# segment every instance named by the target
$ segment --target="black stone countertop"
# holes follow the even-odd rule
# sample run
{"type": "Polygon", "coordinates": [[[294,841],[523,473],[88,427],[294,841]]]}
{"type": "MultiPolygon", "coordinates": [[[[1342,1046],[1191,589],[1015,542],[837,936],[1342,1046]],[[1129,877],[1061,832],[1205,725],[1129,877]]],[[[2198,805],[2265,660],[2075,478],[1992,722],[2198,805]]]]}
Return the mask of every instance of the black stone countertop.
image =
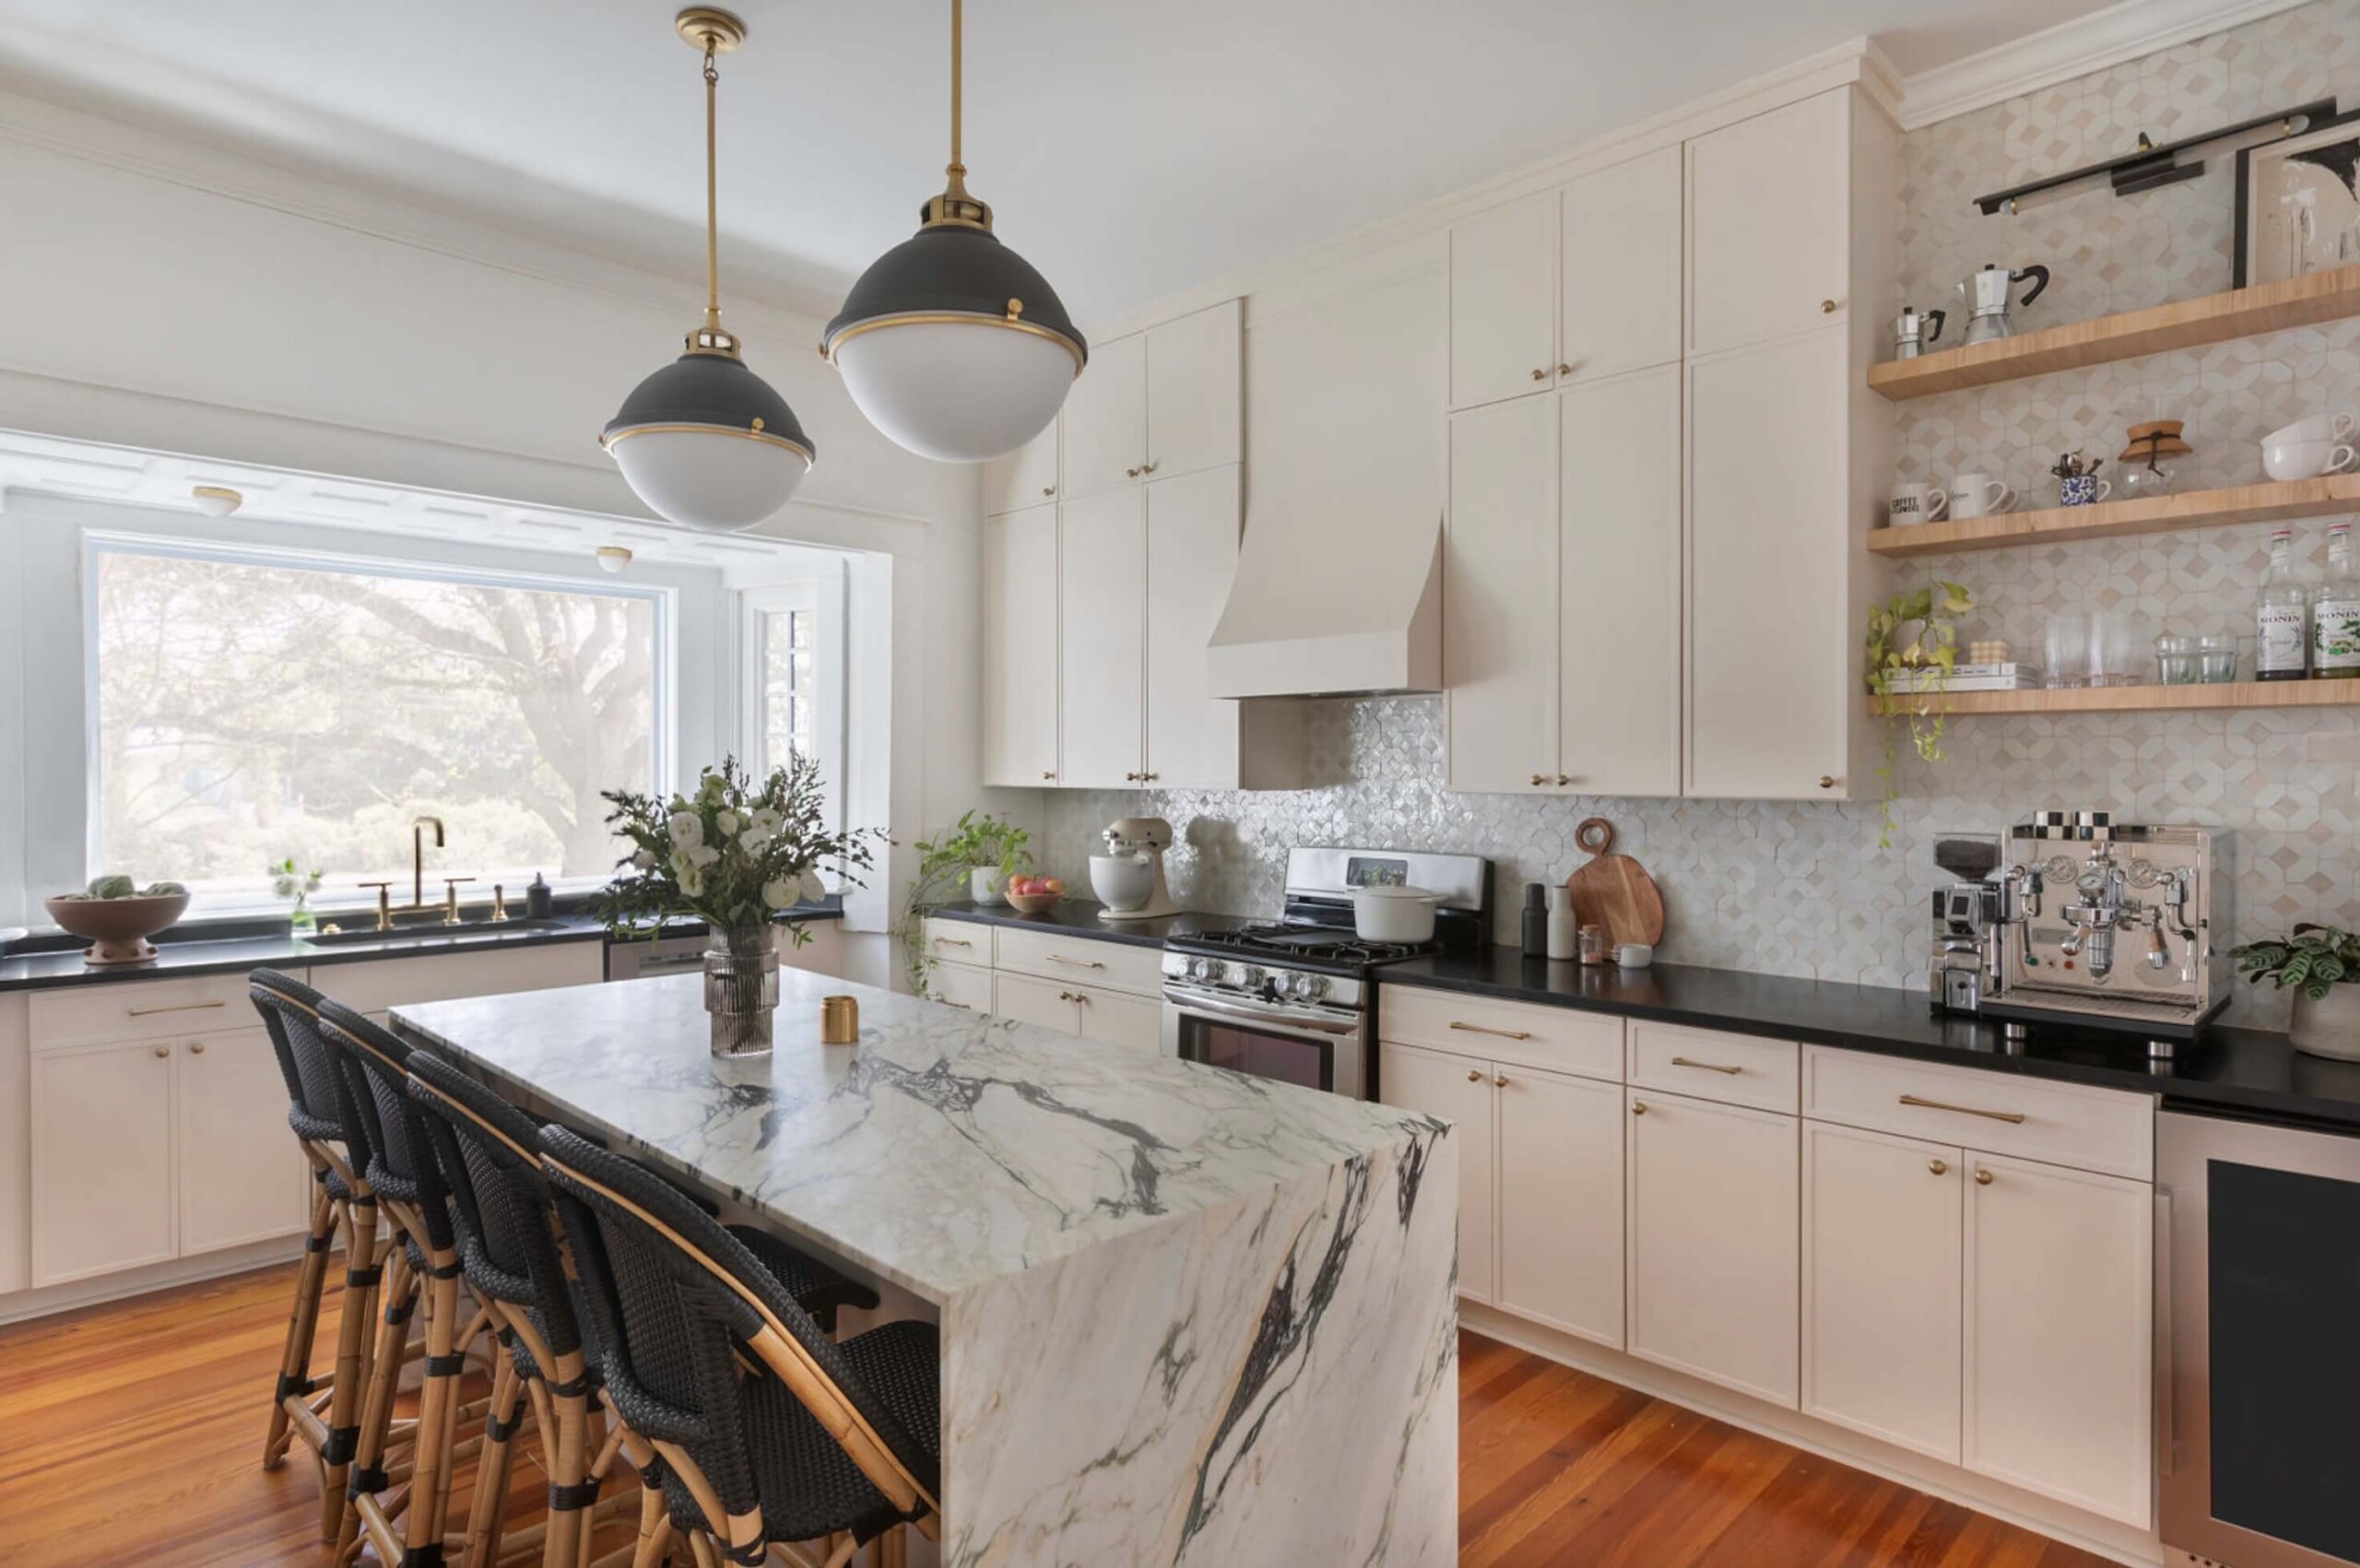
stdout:
{"type": "Polygon", "coordinates": [[[1233,929],[1252,923],[1245,917],[1186,912],[1147,920],[1105,921],[1099,917],[1103,905],[1096,901],[1068,897],[1041,914],[1023,914],[1008,905],[980,906],[965,902],[942,905],[929,912],[934,917],[1029,929],[1049,930],[1147,947],[1162,947],[1168,937],[1183,937],[1210,931],[1233,929]]]}
{"type": "MultiPolygon", "coordinates": [[[[158,959],[138,964],[95,967],[85,962],[81,940],[65,935],[23,938],[0,959],[0,993],[158,978],[237,973],[266,966],[316,967],[357,961],[513,949],[605,938],[604,925],[587,914],[575,912],[557,914],[553,924],[519,924],[516,929],[476,929],[447,936],[407,936],[382,941],[349,939],[320,944],[289,936],[283,920],[196,923],[167,932],[156,938],[158,959]]],[[[830,906],[795,911],[799,920],[839,920],[843,911],[831,901],[830,906]]],[[[664,937],[700,935],[704,927],[694,923],[667,924],[664,937]]],[[[370,917],[339,913],[336,918],[360,925],[370,917]]]]}
{"type": "Polygon", "coordinates": [[[1823,982],[1713,968],[1664,964],[1636,971],[1526,959],[1515,947],[1496,946],[1468,952],[1440,954],[1386,966],[1380,973],[1379,1012],[1384,986],[1400,984],[1618,1014],[2112,1088],[2158,1093],[2177,1106],[2360,1129],[2360,1065],[2303,1055],[2281,1032],[2215,1027],[2168,1062],[2151,1062],[2137,1037],[2034,1026],[2022,1043],[2008,1043],[1999,1023],[1934,1011],[1920,990],[1823,982]]]}

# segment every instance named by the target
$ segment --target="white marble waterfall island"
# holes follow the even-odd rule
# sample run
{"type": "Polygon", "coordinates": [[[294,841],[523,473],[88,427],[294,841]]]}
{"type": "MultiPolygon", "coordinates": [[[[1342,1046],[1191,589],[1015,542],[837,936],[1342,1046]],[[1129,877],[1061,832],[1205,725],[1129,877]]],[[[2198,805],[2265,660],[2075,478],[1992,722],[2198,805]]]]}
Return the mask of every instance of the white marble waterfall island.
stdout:
{"type": "Polygon", "coordinates": [[[785,970],[773,1056],[732,1063],[710,1057],[700,978],[686,976],[401,1007],[395,1022],[535,1106],[684,1174],[932,1308],[942,1328],[942,1562],[991,1568],[1057,1563],[1440,1565],[1456,1561],[1457,1383],[1455,1290],[1458,1140],[1431,1119],[785,970]],[[856,1046],[818,1043],[820,996],[857,995],[863,1029],[856,1046]]]}

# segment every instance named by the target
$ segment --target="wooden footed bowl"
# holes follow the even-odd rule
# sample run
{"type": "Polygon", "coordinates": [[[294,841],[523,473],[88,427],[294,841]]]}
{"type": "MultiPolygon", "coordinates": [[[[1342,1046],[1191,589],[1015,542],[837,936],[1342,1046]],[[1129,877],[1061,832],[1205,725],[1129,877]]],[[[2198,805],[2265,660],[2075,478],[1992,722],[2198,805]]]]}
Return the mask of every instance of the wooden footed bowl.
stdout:
{"type": "Polygon", "coordinates": [[[1065,895],[1061,893],[1018,894],[1010,892],[1005,894],[1008,902],[1021,914],[1030,915],[1046,913],[1061,902],[1065,895]]]}
{"type": "Polygon", "coordinates": [[[57,926],[91,943],[85,952],[86,961],[93,965],[138,963],[153,960],[157,955],[149,937],[174,925],[188,908],[189,895],[185,892],[157,896],[137,896],[105,900],[49,897],[44,907],[57,926]]]}

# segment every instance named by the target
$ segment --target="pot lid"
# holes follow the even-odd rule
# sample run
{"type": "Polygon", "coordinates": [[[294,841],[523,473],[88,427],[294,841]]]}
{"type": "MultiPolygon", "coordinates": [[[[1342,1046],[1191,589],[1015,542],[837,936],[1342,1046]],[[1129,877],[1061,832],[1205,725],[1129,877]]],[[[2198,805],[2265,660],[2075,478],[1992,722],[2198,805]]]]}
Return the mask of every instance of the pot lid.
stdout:
{"type": "Polygon", "coordinates": [[[1369,886],[1353,889],[1354,896],[1382,899],[1437,900],[1441,895],[1431,890],[1402,886],[1369,886]]]}

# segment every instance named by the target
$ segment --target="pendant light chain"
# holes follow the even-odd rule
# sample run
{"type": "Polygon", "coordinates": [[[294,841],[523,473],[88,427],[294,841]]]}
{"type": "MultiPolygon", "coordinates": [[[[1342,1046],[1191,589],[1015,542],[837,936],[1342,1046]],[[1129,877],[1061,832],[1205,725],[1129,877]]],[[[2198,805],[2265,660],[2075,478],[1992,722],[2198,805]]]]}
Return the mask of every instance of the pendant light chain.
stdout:
{"type": "Polygon", "coordinates": [[[705,135],[707,216],[707,268],[708,301],[705,312],[709,326],[717,327],[719,321],[717,274],[716,100],[718,77],[714,40],[708,35],[703,54],[702,75],[705,85],[705,135]]]}

